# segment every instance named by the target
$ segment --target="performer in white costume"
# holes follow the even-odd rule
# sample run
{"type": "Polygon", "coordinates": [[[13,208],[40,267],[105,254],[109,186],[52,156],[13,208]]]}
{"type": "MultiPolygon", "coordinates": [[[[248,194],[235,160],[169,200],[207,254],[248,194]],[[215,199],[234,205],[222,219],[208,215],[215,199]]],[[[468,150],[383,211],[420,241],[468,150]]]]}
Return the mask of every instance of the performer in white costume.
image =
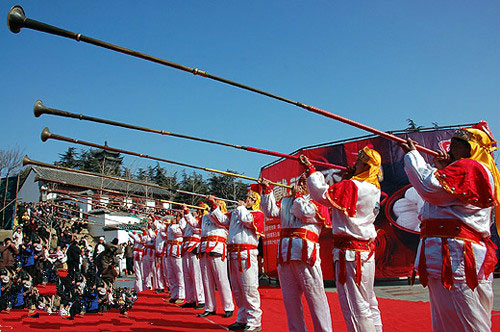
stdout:
{"type": "Polygon", "coordinates": [[[184,217],[186,224],[184,231],[183,243],[181,252],[183,265],[183,270],[186,298],[186,303],[180,306],[184,308],[192,308],[201,309],[205,307],[205,298],[198,254],[201,240],[201,217],[198,217],[198,211],[196,211],[196,217],[191,214],[190,210],[184,207],[184,217]]]}
{"type": "Polygon", "coordinates": [[[258,240],[264,231],[264,216],[262,211],[258,210],[260,205],[260,196],[255,192],[249,191],[245,202],[240,201],[237,209],[228,215],[221,212],[220,207],[216,205],[214,196],[208,196],[207,199],[211,203],[214,210],[210,213],[210,217],[213,222],[229,227],[228,244],[228,248],[230,260],[230,280],[235,301],[239,309],[236,322],[228,327],[229,330],[241,330],[249,332],[261,331],[261,321],[262,311],[260,308],[260,295],[258,289],[259,284],[257,255],[258,253],[258,240]]]}
{"type": "Polygon", "coordinates": [[[157,293],[163,293],[164,289],[169,286],[167,280],[165,276],[166,274],[165,255],[167,247],[167,241],[168,235],[166,229],[166,225],[159,218],[155,218],[154,225],[156,229],[155,250],[155,261],[153,273],[153,285],[157,293]]]}
{"type": "Polygon", "coordinates": [[[314,331],[332,331],[332,324],[329,306],[324,288],[320,257],[319,236],[324,225],[331,228],[328,212],[326,208],[310,199],[307,188],[306,177],[302,176],[292,191],[292,195],[283,198],[279,208],[276,203],[274,195],[267,179],[259,180],[264,190],[261,203],[261,208],[267,218],[280,218],[281,224],[281,232],[278,250],[278,271],[283,299],[287,315],[289,331],[298,332],[307,331],[304,318],[304,309],[302,303],[302,294],[306,298],[313,321],[314,331]]]}
{"type": "Polygon", "coordinates": [[[144,245],[143,262],[142,268],[143,274],[143,290],[152,289],[151,275],[154,271],[155,257],[155,244],[156,236],[155,232],[151,229],[149,225],[145,233],[142,237],[142,241],[144,245]]]}
{"type": "MultiPolygon", "coordinates": [[[[201,257],[200,261],[202,277],[205,295],[205,311],[197,316],[201,317],[205,317],[209,315],[215,315],[217,306],[216,297],[216,286],[218,290],[224,312],[224,317],[231,317],[234,311],[234,307],[231,290],[227,273],[227,259],[226,254],[227,250],[226,246],[228,231],[226,227],[210,220],[208,213],[202,216],[201,242],[200,247],[201,257]]],[[[225,210],[225,204],[221,200],[222,209],[225,210]]],[[[210,207],[204,204],[207,209],[210,207]]]]}
{"type": "Polygon", "coordinates": [[[304,155],[300,156],[300,162],[308,171],[308,187],[312,199],[328,207],[332,207],[331,212],[333,243],[333,257],[335,269],[336,283],[340,305],[348,331],[382,331],[382,323],[376,297],[373,288],[375,271],[374,242],[377,234],[373,224],[379,211],[380,189],[379,178],[381,174],[381,158],[378,152],[365,146],[359,153],[350,178],[328,186],[322,173],[315,171],[314,167],[304,155]]]}
{"type": "Polygon", "coordinates": [[[185,297],[184,280],[183,276],[181,250],[183,237],[183,230],[185,222],[181,215],[179,213],[169,225],[167,229],[168,236],[167,247],[167,269],[168,283],[170,288],[171,298],[169,302],[177,304],[184,302],[185,297]]]}
{"type": "MultiPolygon", "coordinates": [[[[491,331],[491,313],[493,304],[492,273],[497,261],[495,251],[496,247],[490,239],[490,227],[493,223],[492,216],[493,207],[498,204],[500,196],[499,190],[500,176],[491,153],[496,149],[494,140],[486,122],[482,121],[474,127],[458,130],[451,139],[450,154],[441,152],[441,157],[434,159],[435,168],[426,163],[415,147],[415,143],[411,140],[401,145],[406,154],[404,158],[405,169],[410,181],[425,202],[419,213],[421,223],[421,237],[415,265],[418,270],[421,285],[428,286],[430,297],[433,331],[491,331]]],[[[500,214],[500,209],[496,208],[496,216],[500,214]]]]}
{"type": "MultiPolygon", "coordinates": [[[[133,268],[135,276],[134,290],[138,293],[143,291],[143,282],[142,261],[143,257],[144,247],[142,240],[142,233],[130,232],[128,234],[133,241],[133,268]]],[[[145,232],[145,229],[142,230],[145,232]]]]}

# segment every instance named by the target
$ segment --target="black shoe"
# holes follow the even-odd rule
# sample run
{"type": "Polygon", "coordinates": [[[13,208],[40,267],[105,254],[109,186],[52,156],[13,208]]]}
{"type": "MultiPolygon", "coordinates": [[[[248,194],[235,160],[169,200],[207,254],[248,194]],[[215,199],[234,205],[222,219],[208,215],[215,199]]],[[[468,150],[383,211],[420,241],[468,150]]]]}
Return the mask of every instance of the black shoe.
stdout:
{"type": "Polygon", "coordinates": [[[182,308],[195,308],[196,304],[194,302],[188,303],[187,302],[179,306],[182,308]]]}
{"type": "Polygon", "coordinates": [[[216,313],[214,312],[206,311],[202,313],[197,315],[197,317],[206,317],[210,315],[215,315],[216,313]]]}
{"type": "Polygon", "coordinates": [[[177,300],[178,299],[170,298],[171,299],[167,302],[171,303],[175,303],[177,300]]]}
{"type": "Polygon", "coordinates": [[[204,303],[199,303],[201,304],[197,304],[195,307],[195,309],[204,309],[205,305],[204,303]]]}
{"type": "Polygon", "coordinates": [[[246,328],[246,324],[237,322],[234,323],[228,326],[228,329],[232,331],[242,330],[246,328]]]}
{"type": "Polygon", "coordinates": [[[224,313],[223,317],[226,318],[232,317],[233,313],[233,311],[225,311],[225,315],[224,313]]]}
{"type": "Polygon", "coordinates": [[[31,318],[39,318],[39,312],[33,314],[27,317],[31,318]]]}
{"type": "Polygon", "coordinates": [[[257,332],[262,330],[262,328],[260,326],[256,327],[248,326],[242,331],[245,332],[257,332]]]}
{"type": "Polygon", "coordinates": [[[74,320],[74,317],[70,316],[66,317],[64,317],[64,319],[69,320],[74,320]]]}
{"type": "Polygon", "coordinates": [[[156,294],[160,294],[164,292],[164,290],[162,289],[158,289],[157,291],[156,289],[156,294]]]}

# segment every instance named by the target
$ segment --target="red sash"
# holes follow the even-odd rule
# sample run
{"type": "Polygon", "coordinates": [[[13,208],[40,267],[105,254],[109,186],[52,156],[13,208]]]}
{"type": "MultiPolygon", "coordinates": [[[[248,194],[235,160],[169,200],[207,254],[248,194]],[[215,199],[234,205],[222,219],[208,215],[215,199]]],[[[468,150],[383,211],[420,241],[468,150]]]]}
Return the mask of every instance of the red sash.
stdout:
{"type": "Polygon", "coordinates": [[[245,250],[247,251],[247,263],[246,265],[247,269],[251,267],[250,250],[257,249],[259,245],[251,244],[228,244],[228,250],[230,253],[235,252],[239,253],[238,254],[238,263],[239,271],[243,273],[243,271],[241,263],[241,252],[245,250]]]}
{"type": "Polygon", "coordinates": [[[171,257],[173,253],[173,246],[176,245],[177,245],[177,256],[180,256],[181,250],[180,248],[182,244],[182,241],[178,240],[168,240],[167,243],[168,244],[170,245],[169,254],[171,257]]]}
{"type": "Polygon", "coordinates": [[[207,254],[214,250],[217,245],[217,243],[223,243],[223,247],[222,260],[223,262],[225,260],[226,252],[226,246],[225,246],[227,239],[221,236],[211,235],[209,235],[201,238],[201,242],[207,242],[207,246],[205,251],[207,254]],[[208,246],[208,242],[215,242],[215,245],[211,247],[208,246]]]}
{"type": "Polygon", "coordinates": [[[477,243],[484,243],[487,250],[484,263],[484,272],[486,279],[492,273],[497,262],[496,252],[497,246],[491,241],[490,237],[484,237],[478,232],[460,220],[454,219],[427,219],[422,221],[420,238],[422,239],[421,249],[419,259],[418,271],[421,284],[425,287],[428,282],[428,274],[426,269],[425,250],[425,239],[429,237],[440,237],[442,241],[442,254],[443,264],[441,274],[441,279],[444,287],[451,289],[454,283],[448,242],[448,238],[458,239],[464,241],[464,267],[467,285],[473,290],[478,286],[478,278],[476,270],[476,263],[472,246],[472,242],[477,243]]]}
{"type": "Polygon", "coordinates": [[[278,258],[279,264],[283,264],[283,260],[281,248],[281,243],[283,238],[289,238],[288,245],[286,262],[290,260],[291,254],[292,238],[298,238],[303,240],[302,245],[302,254],[301,261],[308,263],[312,267],[317,259],[316,254],[316,247],[319,239],[319,235],[312,231],[306,229],[300,228],[282,228],[280,235],[280,242],[278,248],[278,258]],[[307,241],[310,241],[314,243],[313,251],[310,259],[307,258],[307,241]]]}
{"type": "Polygon", "coordinates": [[[187,252],[191,252],[199,245],[200,241],[201,241],[199,237],[183,237],[183,242],[187,245],[183,246],[181,253],[183,255],[187,252]],[[188,246],[189,241],[194,243],[190,246],[188,246]]]}
{"type": "Polygon", "coordinates": [[[153,256],[154,255],[155,247],[154,245],[145,245],[145,250],[144,248],[145,255],[153,256]]]}
{"type": "Polygon", "coordinates": [[[362,274],[361,251],[369,252],[368,260],[372,256],[375,250],[375,241],[361,240],[348,236],[338,236],[334,235],[333,240],[333,247],[339,249],[340,249],[339,264],[339,274],[338,281],[340,284],[344,284],[346,280],[346,276],[345,257],[346,250],[350,250],[355,251],[356,275],[356,283],[359,287],[362,278],[362,274]]]}

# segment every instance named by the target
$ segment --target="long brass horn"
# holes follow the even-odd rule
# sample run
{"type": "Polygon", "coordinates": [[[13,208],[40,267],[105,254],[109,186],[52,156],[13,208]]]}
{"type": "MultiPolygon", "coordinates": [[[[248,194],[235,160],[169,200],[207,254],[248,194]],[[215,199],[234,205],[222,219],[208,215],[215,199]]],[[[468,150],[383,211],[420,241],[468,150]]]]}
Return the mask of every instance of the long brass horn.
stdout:
{"type": "MultiPolygon", "coordinates": [[[[240,174],[208,168],[193,165],[185,163],[152,156],[136,152],[115,148],[109,146],[105,146],[94,143],[76,139],[67,137],[60,135],[51,133],[47,127],[42,130],[41,138],[44,142],[48,139],[54,139],[71,143],[78,144],[100,149],[126,154],[134,156],[153,160],[167,163],[177,165],[183,167],[191,168],[208,172],[231,176],[232,177],[245,179],[258,182],[260,179],[240,174]]],[[[292,186],[276,182],[269,182],[273,185],[283,187],[290,189],[292,188],[292,186]]]]}
{"type": "MultiPolygon", "coordinates": [[[[163,135],[165,135],[208,143],[220,145],[262,154],[269,155],[281,158],[296,160],[300,157],[296,155],[290,155],[254,147],[238,145],[219,141],[181,134],[171,132],[163,130],[149,128],[121,122],[84,115],[47,107],[39,99],[34,103],[33,111],[36,118],[43,114],[50,114],[65,117],[95,122],[124,128],[163,135]]],[[[346,167],[325,162],[311,159],[310,162],[316,165],[325,167],[338,169],[346,171],[346,167]]]]}
{"type": "MultiPolygon", "coordinates": [[[[163,65],[197,75],[239,88],[266,96],[301,108],[307,111],[327,117],[369,132],[389,140],[400,143],[406,143],[406,139],[399,137],[387,132],[382,131],[364,124],[310,105],[290,99],[262,90],[237,82],[218,76],[210,74],[205,71],[179,64],[143,53],[99,40],[53,26],[34,20],[25,17],[23,9],[19,6],[15,6],[9,11],[8,20],[9,27],[13,33],[18,33],[22,27],[24,27],[88,43],[97,46],[163,65]]],[[[438,157],[439,153],[423,146],[417,145],[416,149],[427,154],[438,157]]]]}

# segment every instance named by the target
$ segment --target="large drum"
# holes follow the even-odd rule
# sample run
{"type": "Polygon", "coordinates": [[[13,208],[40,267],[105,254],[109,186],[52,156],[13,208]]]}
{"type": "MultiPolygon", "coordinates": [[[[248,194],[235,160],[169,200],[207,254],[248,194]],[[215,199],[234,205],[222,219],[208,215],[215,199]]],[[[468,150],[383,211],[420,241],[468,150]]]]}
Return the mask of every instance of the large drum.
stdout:
{"type": "Polygon", "coordinates": [[[420,234],[420,221],[418,218],[418,212],[422,207],[424,203],[423,199],[422,199],[411,185],[408,185],[396,191],[392,196],[389,197],[385,207],[385,214],[390,223],[396,228],[407,233],[420,234]]]}

